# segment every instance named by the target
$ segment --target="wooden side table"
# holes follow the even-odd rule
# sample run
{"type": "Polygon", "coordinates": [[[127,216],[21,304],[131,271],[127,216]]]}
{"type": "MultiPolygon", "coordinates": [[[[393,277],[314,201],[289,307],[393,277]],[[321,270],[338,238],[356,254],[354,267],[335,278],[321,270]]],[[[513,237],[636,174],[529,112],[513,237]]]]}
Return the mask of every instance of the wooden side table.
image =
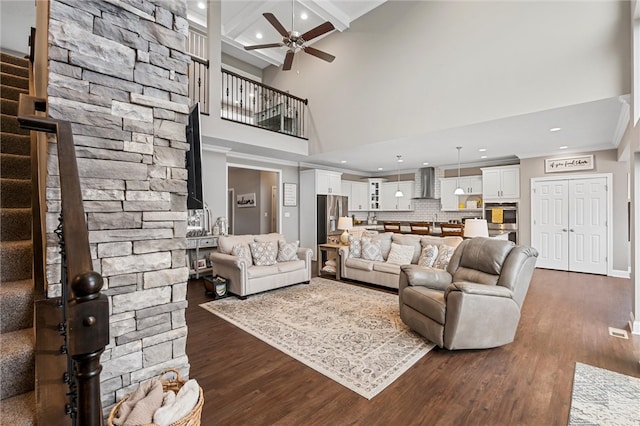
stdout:
{"type": "Polygon", "coordinates": [[[318,256],[318,277],[322,276],[323,274],[327,274],[327,272],[323,272],[323,268],[325,265],[325,255],[328,261],[328,253],[335,253],[336,266],[335,279],[340,281],[339,249],[344,246],[340,244],[327,243],[323,244],[319,244],[317,252],[318,256]]]}

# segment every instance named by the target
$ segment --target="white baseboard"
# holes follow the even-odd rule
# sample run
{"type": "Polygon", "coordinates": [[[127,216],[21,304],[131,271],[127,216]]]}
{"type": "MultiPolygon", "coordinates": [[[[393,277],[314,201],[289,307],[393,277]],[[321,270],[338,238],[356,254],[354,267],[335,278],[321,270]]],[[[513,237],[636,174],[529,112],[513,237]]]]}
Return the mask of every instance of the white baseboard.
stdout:
{"type": "Polygon", "coordinates": [[[633,312],[630,313],[630,317],[629,326],[632,333],[633,334],[640,335],[640,319],[635,319],[634,316],[633,312]]]}
{"type": "Polygon", "coordinates": [[[609,275],[609,276],[619,278],[624,278],[629,279],[630,277],[630,271],[626,270],[618,270],[612,269],[609,275]]]}

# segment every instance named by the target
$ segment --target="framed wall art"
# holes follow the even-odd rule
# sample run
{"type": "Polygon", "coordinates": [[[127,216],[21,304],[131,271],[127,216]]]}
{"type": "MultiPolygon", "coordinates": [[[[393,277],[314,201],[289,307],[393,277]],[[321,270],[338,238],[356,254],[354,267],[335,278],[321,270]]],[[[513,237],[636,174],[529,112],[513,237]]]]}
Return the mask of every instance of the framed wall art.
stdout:
{"type": "Polygon", "coordinates": [[[236,203],[238,208],[241,208],[256,207],[256,194],[254,193],[247,193],[243,194],[237,195],[237,201],[236,203]]]}
{"type": "Polygon", "coordinates": [[[297,185],[294,183],[283,183],[283,205],[293,207],[297,206],[297,185]]]}

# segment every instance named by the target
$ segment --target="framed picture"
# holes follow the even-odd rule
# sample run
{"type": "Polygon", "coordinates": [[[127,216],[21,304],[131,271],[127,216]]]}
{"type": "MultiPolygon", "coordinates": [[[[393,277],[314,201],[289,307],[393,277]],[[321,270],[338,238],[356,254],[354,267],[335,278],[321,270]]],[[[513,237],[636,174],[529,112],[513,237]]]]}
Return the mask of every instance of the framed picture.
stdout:
{"type": "Polygon", "coordinates": [[[195,269],[203,269],[207,267],[206,260],[207,259],[197,259],[195,262],[195,269]]]}
{"type": "Polygon", "coordinates": [[[293,207],[297,206],[297,185],[294,183],[284,183],[283,194],[283,206],[289,206],[293,207]]]}
{"type": "Polygon", "coordinates": [[[245,193],[247,194],[243,194],[237,195],[237,207],[240,208],[256,207],[256,194],[254,193],[245,193]]]}
{"type": "Polygon", "coordinates": [[[564,172],[586,170],[590,170],[594,169],[594,157],[591,153],[590,155],[581,155],[563,158],[549,159],[545,159],[545,173],[564,172]]]}

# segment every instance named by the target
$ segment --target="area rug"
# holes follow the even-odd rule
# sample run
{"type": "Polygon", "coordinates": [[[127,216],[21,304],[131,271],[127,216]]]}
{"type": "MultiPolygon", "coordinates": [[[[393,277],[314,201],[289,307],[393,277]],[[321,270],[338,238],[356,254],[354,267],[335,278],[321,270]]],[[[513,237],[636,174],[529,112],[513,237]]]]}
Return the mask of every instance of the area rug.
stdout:
{"type": "Polygon", "coordinates": [[[344,386],[370,400],[395,380],[435,346],[408,328],[400,319],[397,295],[321,278],[313,278],[309,284],[302,284],[251,296],[244,301],[234,297],[203,303],[201,307],[224,319],[344,386]]]}
{"type": "Polygon", "coordinates": [[[569,425],[614,425],[619,426],[640,424],[640,379],[622,374],[580,363],[576,363],[569,421],[569,425]]]}

